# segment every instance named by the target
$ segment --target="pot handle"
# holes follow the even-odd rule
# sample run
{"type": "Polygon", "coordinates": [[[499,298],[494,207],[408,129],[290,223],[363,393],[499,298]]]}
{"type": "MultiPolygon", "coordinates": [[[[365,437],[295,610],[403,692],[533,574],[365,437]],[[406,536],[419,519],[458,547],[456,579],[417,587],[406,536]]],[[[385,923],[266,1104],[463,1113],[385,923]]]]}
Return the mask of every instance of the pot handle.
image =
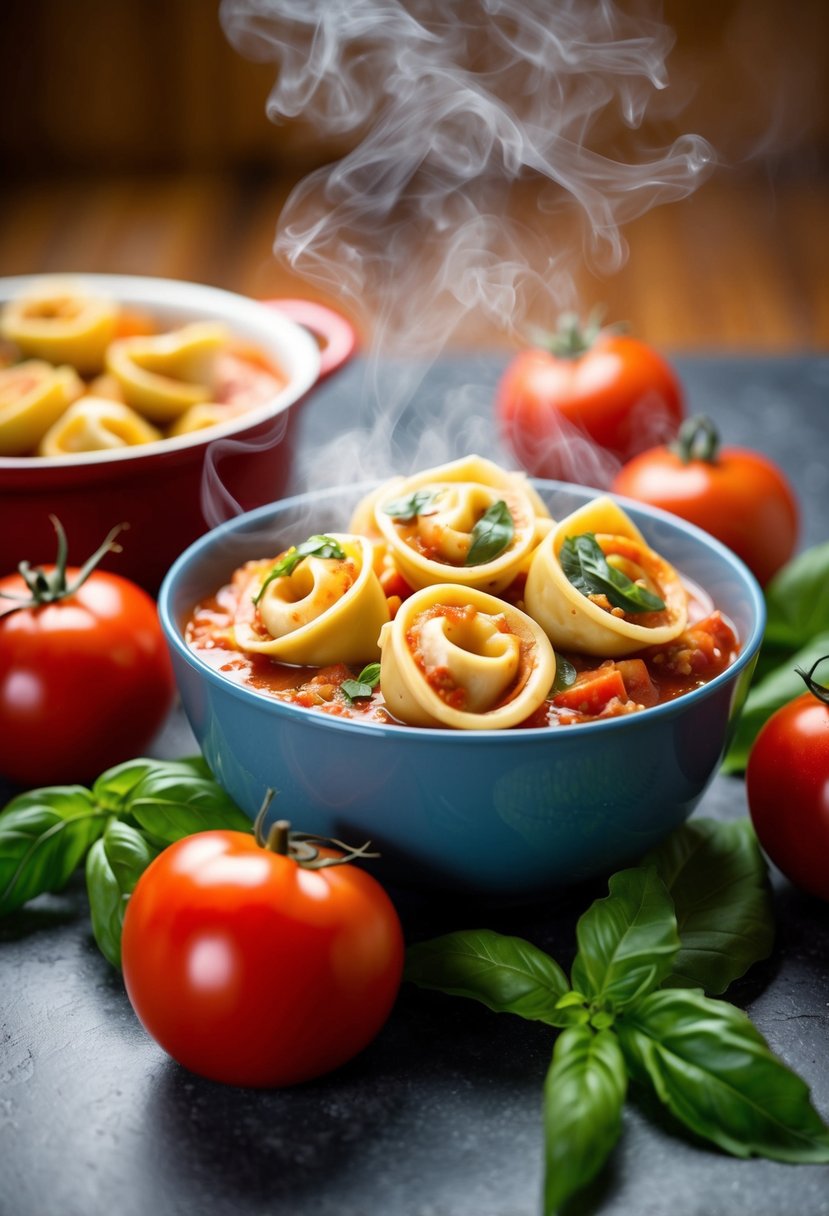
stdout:
{"type": "Polygon", "coordinates": [[[280,312],[307,329],[322,342],[318,383],[344,364],[353,354],[357,345],[357,334],[350,322],[341,314],[319,302],[298,298],[276,298],[259,301],[264,305],[280,312]]]}

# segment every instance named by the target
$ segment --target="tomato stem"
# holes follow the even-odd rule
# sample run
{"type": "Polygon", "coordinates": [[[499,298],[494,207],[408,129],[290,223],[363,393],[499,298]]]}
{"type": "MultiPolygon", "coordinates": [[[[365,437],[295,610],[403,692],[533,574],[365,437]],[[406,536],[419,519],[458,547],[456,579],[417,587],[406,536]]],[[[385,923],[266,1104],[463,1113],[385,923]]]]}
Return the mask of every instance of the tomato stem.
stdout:
{"type": "Polygon", "coordinates": [[[32,567],[26,560],[19,563],[18,570],[28,589],[29,595],[18,595],[7,592],[0,592],[0,596],[16,601],[18,608],[30,608],[59,601],[75,594],[89,577],[106,554],[110,552],[121,552],[122,548],[116,541],[116,537],[129,526],[124,522],[111,529],[102,543],[78,571],[72,583],[68,585],[66,576],[68,553],[67,537],[60,521],[55,515],[49,515],[57,538],[57,552],[53,570],[49,573],[41,566],[32,567]]]}
{"type": "Polygon", "coordinates": [[[811,667],[808,672],[799,667],[795,668],[796,673],[801,676],[806,684],[808,690],[823,704],[829,706],[829,687],[819,683],[814,678],[814,674],[818,667],[829,659],[829,654],[818,659],[811,667]]]}
{"type": "Polygon", "coordinates": [[[669,447],[679,458],[683,464],[687,465],[696,460],[713,464],[717,460],[720,443],[719,433],[711,419],[704,415],[697,415],[683,421],[676,439],[669,447]]]}
{"type": "Polygon", "coordinates": [[[336,839],[292,831],[288,819],[279,819],[273,823],[265,837],[264,830],[265,819],[275,791],[269,787],[255,819],[253,829],[255,841],[260,847],[290,858],[304,869],[319,869],[347,863],[359,859],[380,857],[377,852],[369,852],[370,842],[357,847],[352,847],[336,839]],[[341,851],[335,856],[320,855],[320,850],[328,847],[341,851]]]}
{"type": "Polygon", "coordinates": [[[558,357],[575,359],[586,353],[594,344],[602,330],[602,322],[605,310],[601,306],[593,309],[584,324],[576,312],[564,312],[558,318],[556,333],[552,334],[545,332],[537,334],[537,343],[558,357]]]}

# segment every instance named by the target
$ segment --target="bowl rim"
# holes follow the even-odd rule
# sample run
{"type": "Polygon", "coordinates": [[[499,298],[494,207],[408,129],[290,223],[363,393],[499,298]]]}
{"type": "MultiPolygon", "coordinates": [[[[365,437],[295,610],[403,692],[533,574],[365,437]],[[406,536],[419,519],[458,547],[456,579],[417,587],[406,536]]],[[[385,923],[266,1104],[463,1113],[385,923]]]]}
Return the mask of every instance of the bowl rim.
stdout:
{"type": "Polygon", "coordinates": [[[298,368],[282,389],[263,403],[208,428],[125,448],[77,453],[69,457],[0,456],[0,471],[27,469],[33,474],[42,470],[122,463],[194,448],[207,448],[215,441],[238,436],[280,415],[304,395],[318,379],[322,355],[315,340],[305,328],[283,313],[259,301],[225,289],[187,280],[129,274],[64,271],[0,277],[0,306],[38,283],[68,281],[88,286],[118,300],[120,292],[126,294],[127,300],[149,308],[172,308],[177,311],[198,310],[200,306],[219,317],[227,317],[228,328],[232,330],[234,316],[250,322],[253,328],[272,328],[274,333],[290,340],[299,352],[298,368]]]}
{"type": "MultiPolygon", "coordinates": [[[[404,746],[417,746],[403,741],[424,738],[443,746],[460,737],[472,737],[496,746],[537,738],[550,740],[561,737],[562,732],[538,727],[460,731],[437,727],[412,727],[404,724],[367,722],[320,713],[272,698],[225,678],[187,646],[171,607],[178,582],[187,569],[197,564],[204,554],[230,535],[297,507],[342,495],[366,494],[381,484],[383,479],[351,485],[339,485],[298,493],[232,518],[203,535],[182,552],[168,570],[158,594],[158,612],[168,646],[210,684],[249,705],[262,705],[279,719],[306,723],[310,728],[327,729],[394,739],[404,746]]],[[[643,714],[650,723],[681,715],[731,682],[755,659],[762,641],[766,619],[765,599],[759,584],[746,565],[731,550],[702,529],[666,511],[620,495],[611,496],[626,510],[668,525],[688,534],[693,540],[716,553],[739,578],[750,600],[755,622],[735,661],[709,682],[677,698],[632,714],[578,724],[563,731],[566,738],[626,729],[641,729],[643,714]]],[[[606,491],[554,480],[529,479],[538,492],[576,492],[596,498],[606,491]]]]}

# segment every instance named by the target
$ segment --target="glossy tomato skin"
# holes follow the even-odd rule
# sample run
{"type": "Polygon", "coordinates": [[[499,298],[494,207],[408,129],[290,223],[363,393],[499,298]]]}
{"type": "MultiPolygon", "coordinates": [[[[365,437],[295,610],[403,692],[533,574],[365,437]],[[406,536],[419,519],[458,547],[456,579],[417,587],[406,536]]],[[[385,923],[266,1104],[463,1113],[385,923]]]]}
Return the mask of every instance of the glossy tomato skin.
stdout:
{"type": "MultiPolygon", "coordinates": [[[[92,781],[111,765],[141,754],[161,726],[171,706],[174,693],[172,666],[153,599],[136,585],[118,575],[94,571],[74,594],[51,604],[14,609],[12,600],[0,599],[0,775],[24,787],[92,781]]],[[[0,578],[0,591],[24,596],[28,590],[19,575],[0,578]]],[[[70,583],[78,571],[69,567],[66,577],[70,583]]]]}
{"type": "Polygon", "coordinates": [[[829,707],[810,693],[805,693],[780,709],[768,720],[758,735],[749,757],[746,774],[747,793],[752,821],[761,845],[775,865],[799,888],[829,902],[829,707]]]}
{"type": "Polygon", "coordinates": [[[668,363],[647,344],[629,336],[608,332],[601,334],[583,354],[565,357],[540,349],[527,349],[512,360],[498,386],[495,406],[502,437],[524,467],[535,476],[597,484],[603,473],[605,484],[617,463],[673,436],[684,415],[683,393],[677,376],[668,363]],[[599,452],[589,451],[596,444],[599,452]]]}
{"type": "Polygon", "coordinates": [[[667,446],[659,446],[643,453],[626,464],[613,479],[612,488],[614,492],[667,510],[702,528],[721,541],[740,557],[763,586],[793,555],[797,544],[799,513],[794,492],[779,468],[760,453],[736,447],[723,447],[713,461],[692,458],[687,464],[667,446]]]}
{"type": "Polygon", "coordinates": [[[387,894],[371,875],[349,863],[312,871],[300,867],[294,860],[259,846],[252,835],[225,830],[194,835],[167,848],[142,875],[128,904],[122,938],[123,974],[129,998],[141,1023],[166,1052],[191,1071],[219,1082],[256,1087],[288,1086],[324,1074],[351,1059],[376,1036],[389,1015],[400,984],[405,950],[398,916],[387,894]]]}

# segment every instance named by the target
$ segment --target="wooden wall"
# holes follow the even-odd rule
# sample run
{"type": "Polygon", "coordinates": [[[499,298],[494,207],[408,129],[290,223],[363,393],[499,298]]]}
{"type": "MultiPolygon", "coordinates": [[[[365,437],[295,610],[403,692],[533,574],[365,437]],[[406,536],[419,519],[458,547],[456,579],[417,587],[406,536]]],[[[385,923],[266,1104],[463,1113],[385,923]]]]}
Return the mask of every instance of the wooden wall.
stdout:
{"type": "MultiPolygon", "coordinates": [[[[217,0],[0,0],[0,114],[0,155],[6,174],[26,175],[79,169],[101,171],[176,169],[261,168],[292,173],[330,158],[337,148],[319,144],[300,123],[276,128],[265,116],[265,102],[275,73],[271,65],[244,60],[228,43],[220,27],[217,0]]],[[[707,136],[730,161],[761,154],[812,166],[829,153],[829,2],[817,0],[667,0],[663,14],[678,36],[671,58],[672,94],[681,107],[681,128],[707,136]]],[[[654,3],[628,0],[628,4],[653,12],[654,3]]]]}

